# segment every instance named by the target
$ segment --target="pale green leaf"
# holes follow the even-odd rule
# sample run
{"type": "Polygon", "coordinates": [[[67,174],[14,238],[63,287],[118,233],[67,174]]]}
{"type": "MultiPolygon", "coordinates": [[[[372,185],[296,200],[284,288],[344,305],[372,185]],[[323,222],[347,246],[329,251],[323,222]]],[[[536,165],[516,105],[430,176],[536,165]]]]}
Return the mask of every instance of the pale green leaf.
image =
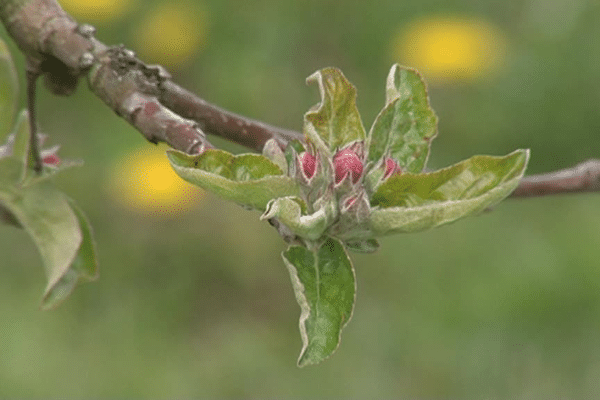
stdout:
{"type": "Polygon", "coordinates": [[[339,69],[330,67],[319,70],[306,79],[308,83],[317,82],[321,98],[321,102],[309,110],[305,115],[305,134],[315,145],[327,154],[352,142],[365,139],[365,131],[356,104],[356,89],[345,77],[339,69]]]}
{"type": "Polygon", "coordinates": [[[174,150],[167,151],[168,158],[176,173],[185,180],[204,189],[212,192],[225,199],[230,200],[242,205],[264,211],[268,202],[274,198],[289,196],[296,196],[300,193],[298,186],[294,180],[284,175],[279,167],[264,156],[255,154],[244,154],[235,156],[222,150],[210,149],[199,155],[190,155],[174,150]]]}
{"type": "Polygon", "coordinates": [[[311,240],[315,240],[321,237],[337,215],[335,203],[329,202],[311,214],[306,215],[303,209],[306,207],[303,201],[297,197],[280,197],[272,200],[267,206],[265,213],[261,216],[261,220],[273,218],[276,218],[298,236],[311,240]]]}
{"type": "Polygon", "coordinates": [[[331,355],[339,345],[342,330],[349,321],[352,315],[355,300],[356,284],[353,266],[345,251],[344,246],[337,240],[329,238],[312,249],[300,246],[290,246],[282,255],[290,274],[294,291],[301,310],[299,325],[303,345],[297,365],[302,366],[319,363],[331,355]]]}
{"type": "Polygon", "coordinates": [[[427,174],[402,174],[393,176],[381,185],[371,199],[371,203],[374,208],[370,218],[370,227],[374,236],[396,233],[414,232],[442,225],[470,215],[474,215],[499,202],[511,193],[517,186],[525,171],[529,157],[529,150],[518,150],[504,157],[484,156],[476,156],[447,168],[427,174]]]}
{"type": "Polygon", "coordinates": [[[18,77],[8,48],[4,42],[0,39],[0,142],[4,142],[6,135],[11,132],[16,111],[18,104],[18,77]]]}
{"type": "Polygon", "coordinates": [[[437,135],[437,118],[430,106],[426,86],[418,72],[395,64],[388,75],[386,91],[386,105],[377,117],[369,133],[368,160],[375,163],[385,156],[391,156],[405,172],[420,173],[425,166],[429,153],[431,141],[437,135]]]}
{"type": "Polygon", "coordinates": [[[279,167],[281,171],[285,174],[288,170],[288,166],[284,151],[281,148],[278,143],[275,139],[269,139],[263,147],[262,154],[270,160],[279,167]]]}

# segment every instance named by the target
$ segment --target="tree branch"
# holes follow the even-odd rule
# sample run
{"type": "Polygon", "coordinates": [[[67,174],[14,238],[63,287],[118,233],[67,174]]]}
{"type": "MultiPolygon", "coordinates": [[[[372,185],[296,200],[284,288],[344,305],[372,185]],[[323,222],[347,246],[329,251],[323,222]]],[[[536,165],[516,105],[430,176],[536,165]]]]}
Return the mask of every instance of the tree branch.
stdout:
{"type": "MultiPolygon", "coordinates": [[[[192,154],[213,146],[206,139],[205,133],[217,135],[260,152],[267,141],[274,138],[283,149],[291,140],[303,140],[302,133],[276,127],[235,114],[209,103],[171,81],[170,76],[162,66],[148,65],[136,58],[134,53],[122,46],[108,47],[94,38],[94,28],[88,25],[79,25],[66,13],[55,0],[0,0],[0,19],[6,27],[8,32],[29,60],[38,61],[47,87],[55,94],[67,95],[73,92],[80,77],[87,76],[90,89],[118,114],[142,133],[146,139],[154,143],[162,141],[174,148],[192,154]]],[[[600,191],[600,160],[589,160],[571,168],[549,173],[524,177],[510,197],[519,198],[565,193],[575,193],[600,191]]]]}
{"type": "Polygon", "coordinates": [[[267,140],[274,138],[283,149],[290,141],[295,140],[304,141],[304,135],[299,132],[272,126],[231,112],[209,103],[170,81],[165,81],[160,85],[161,93],[160,99],[163,104],[184,117],[197,121],[207,133],[214,134],[254,150],[260,153],[267,140]]]}
{"type": "Polygon", "coordinates": [[[522,179],[517,188],[509,197],[518,198],[532,197],[568,193],[574,193],[595,192],[600,191],[600,159],[590,159],[573,167],[553,172],[543,174],[526,176],[522,179]]]}

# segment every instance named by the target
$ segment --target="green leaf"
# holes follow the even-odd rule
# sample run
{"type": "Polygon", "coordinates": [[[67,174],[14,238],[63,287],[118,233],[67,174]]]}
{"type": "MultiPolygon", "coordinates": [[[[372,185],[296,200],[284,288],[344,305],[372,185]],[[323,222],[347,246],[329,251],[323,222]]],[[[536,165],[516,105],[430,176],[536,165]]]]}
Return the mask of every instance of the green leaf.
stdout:
{"type": "Polygon", "coordinates": [[[327,154],[331,153],[336,149],[358,140],[365,140],[365,131],[356,104],[356,89],[345,77],[339,69],[329,67],[320,70],[307,78],[307,83],[317,82],[322,101],[310,109],[305,115],[305,121],[304,128],[306,136],[321,150],[327,154]]]}
{"type": "Polygon", "coordinates": [[[301,308],[301,312],[299,324],[303,345],[298,361],[300,367],[321,362],[332,354],[339,345],[342,330],[349,321],[352,315],[355,299],[356,286],[354,270],[342,244],[335,239],[329,238],[319,245],[315,244],[313,250],[300,246],[291,246],[282,253],[283,259],[290,273],[293,287],[297,300],[301,308]]]}
{"type": "Polygon", "coordinates": [[[206,190],[213,192],[221,197],[249,207],[264,211],[269,201],[274,198],[299,195],[299,188],[294,180],[284,175],[279,167],[264,156],[255,154],[244,154],[235,156],[222,150],[210,149],[199,155],[190,155],[174,150],[168,150],[167,155],[172,166],[177,174],[185,180],[206,190]]]}
{"type": "Polygon", "coordinates": [[[261,220],[273,218],[276,218],[293,232],[297,235],[310,240],[316,240],[322,236],[325,231],[337,216],[337,210],[334,202],[329,202],[324,205],[313,213],[308,215],[304,213],[306,206],[304,201],[297,197],[283,197],[274,199],[268,204],[265,212],[260,218],[261,220]]]}
{"type": "Polygon", "coordinates": [[[476,156],[447,168],[427,174],[403,174],[392,176],[380,186],[371,199],[371,205],[375,208],[371,214],[370,221],[371,231],[375,236],[402,232],[402,233],[418,231],[449,223],[463,217],[476,214],[504,199],[516,188],[525,171],[529,157],[529,150],[518,150],[504,157],[484,156],[476,156]]]}
{"type": "MultiPolygon", "coordinates": [[[[50,180],[42,180],[33,185],[22,186],[3,183],[0,187],[0,204],[10,212],[24,229],[29,233],[39,250],[45,266],[48,282],[42,301],[42,308],[46,309],[56,306],[68,296],[80,279],[88,280],[94,278],[96,274],[95,252],[90,229],[82,214],[78,209],[74,211],[68,198],[54,187],[50,180]]],[[[15,159],[8,159],[1,162],[0,167],[16,163],[15,159]]]]}
{"type": "Polygon", "coordinates": [[[386,105],[377,117],[369,133],[368,156],[368,161],[376,162],[385,156],[391,156],[405,172],[418,173],[422,171],[425,166],[429,153],[431,141],[437,135],[437,118],[430,106],[426,86],[418,72],[395,64],[391,69],[387,79],[386,96],[386,105]]]}
{"type": "Polygon", "coordinates": [[[0,38],[0,142],[4,141],[6,136],[11,130],[13,126],[13,121],[16,111],[18,103],[18,77],[7,46],[0,38]]]}
{"type": "Polygon", "coordinates": [[[78,283],[92,281],[98,278],[96,247],[90,224],[81,209],[70,199],[67,199],[78,220],[82,235],[82,241],[77,253],[68,271],[52,286],[49,281],[42,299],[41,309],[47,310],[55,307],[65,300],[78,283]]]}

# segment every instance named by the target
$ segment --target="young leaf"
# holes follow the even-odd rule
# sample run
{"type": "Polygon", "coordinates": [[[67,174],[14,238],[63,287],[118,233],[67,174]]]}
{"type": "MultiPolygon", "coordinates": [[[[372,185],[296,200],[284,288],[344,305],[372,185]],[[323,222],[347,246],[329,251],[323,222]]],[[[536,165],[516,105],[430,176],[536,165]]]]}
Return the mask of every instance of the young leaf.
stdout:
{"type": "Polygon", "coordinates": [[[326,230],[337,215],[337,211],[333,202],[326,203],[323,207],[308,216],[303,211],[303,206],[306,207],[304,203],[300,198],[294,197],[283,197],[274,199],[268,204],[265,212],[260,218],[261,220],[273,218],[276,218],[293,232],[297,235],[310,240],[316,240],[321,237],[326,230]]]}
{"type": "Polygon", "coordinates": [[[431,141],[437,135],[437,118],[430,106],[426,87],[420,75],[414,70],[405,68],[395,64],[391,69],[387,79],[386,94],[386,105],[377,117],[369,133],[368,160],[375,162],[385,156],[390,156],[397,161],[401,169],[406,172],[418,173],[422,171],[428,158],[431,141]]]}
{"type": "Polygon", "coordinates": [[[318,147],[326,147],[321,149],[327,153],[333,152],[336,148],[340,148],[354,141],[365,139],[365,131],[356,104],[356,89],[345,77],[339,69],[329,67],[319,70],[307,78],[307,83],[316,82],[319,87],[321,102],[311,108],[305,115],[305,135],[318,147]]]}
{"type": "Polygon", "coordinates": [[[284,174],[288,171],[288,164],[284,152],[279,145],[275,139],[269,139],[263,147],[262,154],[270,160],[279,167],[284,174]]]}
{"type": "Polygon", "coordinates": [[[18,103],[18,81],[16,72],[8,48],[4,42],[0,39],[0,143],[5,141],[5,137],[11,130],[13,125],[13,121],[18,103]]]}
{"type": "Polygon", "coordinates": [[[222,150],[210,149],[199,155],[190,155],[174,150],[168,150],[167,155],[172,166],[177,174],[185,180],[204,189],[212,192],[228,200],[263,211],[271,199],[288,196],[298,196],[299,188],[294,180],[284,175],[279,167],[264,156],[255,154],[244,154],[235,156],[222,150]]]}
{"type": "Polygon", "coordinates": [[[476,156],[447,168],[427,174],[404,174],[392,176],[380,186],[371,199],[371,204],[374,208],[370,218],[370,227],[375,236],[401,232],[404,233],[418,231],[449,223],[463,217],[476,214],[504,199],[516,188],[525,171],[529,156],[529,150],[518,150],[504,157],[476,156]]]}
{"type": "MultiPolygon", "coordinates": [[[[46,309],[55,306],[69,295],[79,279],[94,279],[96,272],[95,253],[89,227],[83,216],[79,210],[74,212],[68,198],[55,188],[50,180],[42,180],[33,185],[21,186],[12,186],[5,181],[0,187],[0,204],[9,211],[33,239],[41,254],[48,279],[48,283],[42,302],[42,308],[46,309]]],[[[15,159],[6,159],[1,162],[1,167],[16,163],[15,159]]]]}
{"type": "Polygon", "coordinates": [[[349,321],[352,315],[355,299],[356,286],[354,270],[342,244],[335,239],[329,238],[320,245],[313,243],[315,247],[311,250],[301,246],[291,246],[282,253],[283,259],[289,271],[296,298],[301,308],[301,312],[299,324],[303,345],[298,361],[300,367],[321,362],[332,354],[339,345],[342,330],[349,321]]]}
{"type": "Polygon", "coordinates": [[[41,308],[45,310],[53,308],[66,299],[78,283],[91,281],[97,279],[98,275],[95,243],[90,225],[82,211],[71,199],[67,199],[79,223],[82,235],[82,239],[81,244],[74,259],[68,271],[52,286],[49,281],[42,299],[41,308]]]}

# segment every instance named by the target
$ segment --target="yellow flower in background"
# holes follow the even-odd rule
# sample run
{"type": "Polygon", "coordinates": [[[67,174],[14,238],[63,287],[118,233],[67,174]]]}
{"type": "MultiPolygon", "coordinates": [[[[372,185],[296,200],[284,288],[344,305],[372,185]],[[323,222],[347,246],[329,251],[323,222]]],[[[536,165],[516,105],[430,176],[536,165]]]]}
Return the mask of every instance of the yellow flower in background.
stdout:
{"type": "Polygon", "coordinates": [[[204,194],[200,189],[182,180],[172,169],[167,159],[164,146],[151,146],[147,145],[128,155],[114,165],[109,176],[108,188],[112,198],[122,205],[147,214],[160,215],[176,215],[191,209],[200,202],[204,194]]]}
{"type": "Polygon", "coordinates": [[[92,23],[106,23],[114,21],[122,17],[135,8],[137,0],[59,0],[60,5],[69,13],[76,18],[80,18],[92,23]]]}
{"type": "Polygon", "coordinates": [[[413,67],[424,73],[427,79],[435,83],[454,82],[472,80],[497,72],[505,57],[506,47],[506,39],[502,31],[488,22],[478,19],[473,19],[445,16],[427,17],[417,20],[410,24],[397,35],[393,44],[393,58],[402,64],[413,67]]]}
{"type": "Polygon", "coordinates": [[[133,39],[136,51],[140,54],[141,58],[148,62],[161,64],[173,68],[180,66],[190,61],[196,53],[202,50],[206,44],[208,30],[207,25],[208,20],[206,11],[199,2],[165,2],[159,4],[144,17],[135,31],[133,39]]]}

